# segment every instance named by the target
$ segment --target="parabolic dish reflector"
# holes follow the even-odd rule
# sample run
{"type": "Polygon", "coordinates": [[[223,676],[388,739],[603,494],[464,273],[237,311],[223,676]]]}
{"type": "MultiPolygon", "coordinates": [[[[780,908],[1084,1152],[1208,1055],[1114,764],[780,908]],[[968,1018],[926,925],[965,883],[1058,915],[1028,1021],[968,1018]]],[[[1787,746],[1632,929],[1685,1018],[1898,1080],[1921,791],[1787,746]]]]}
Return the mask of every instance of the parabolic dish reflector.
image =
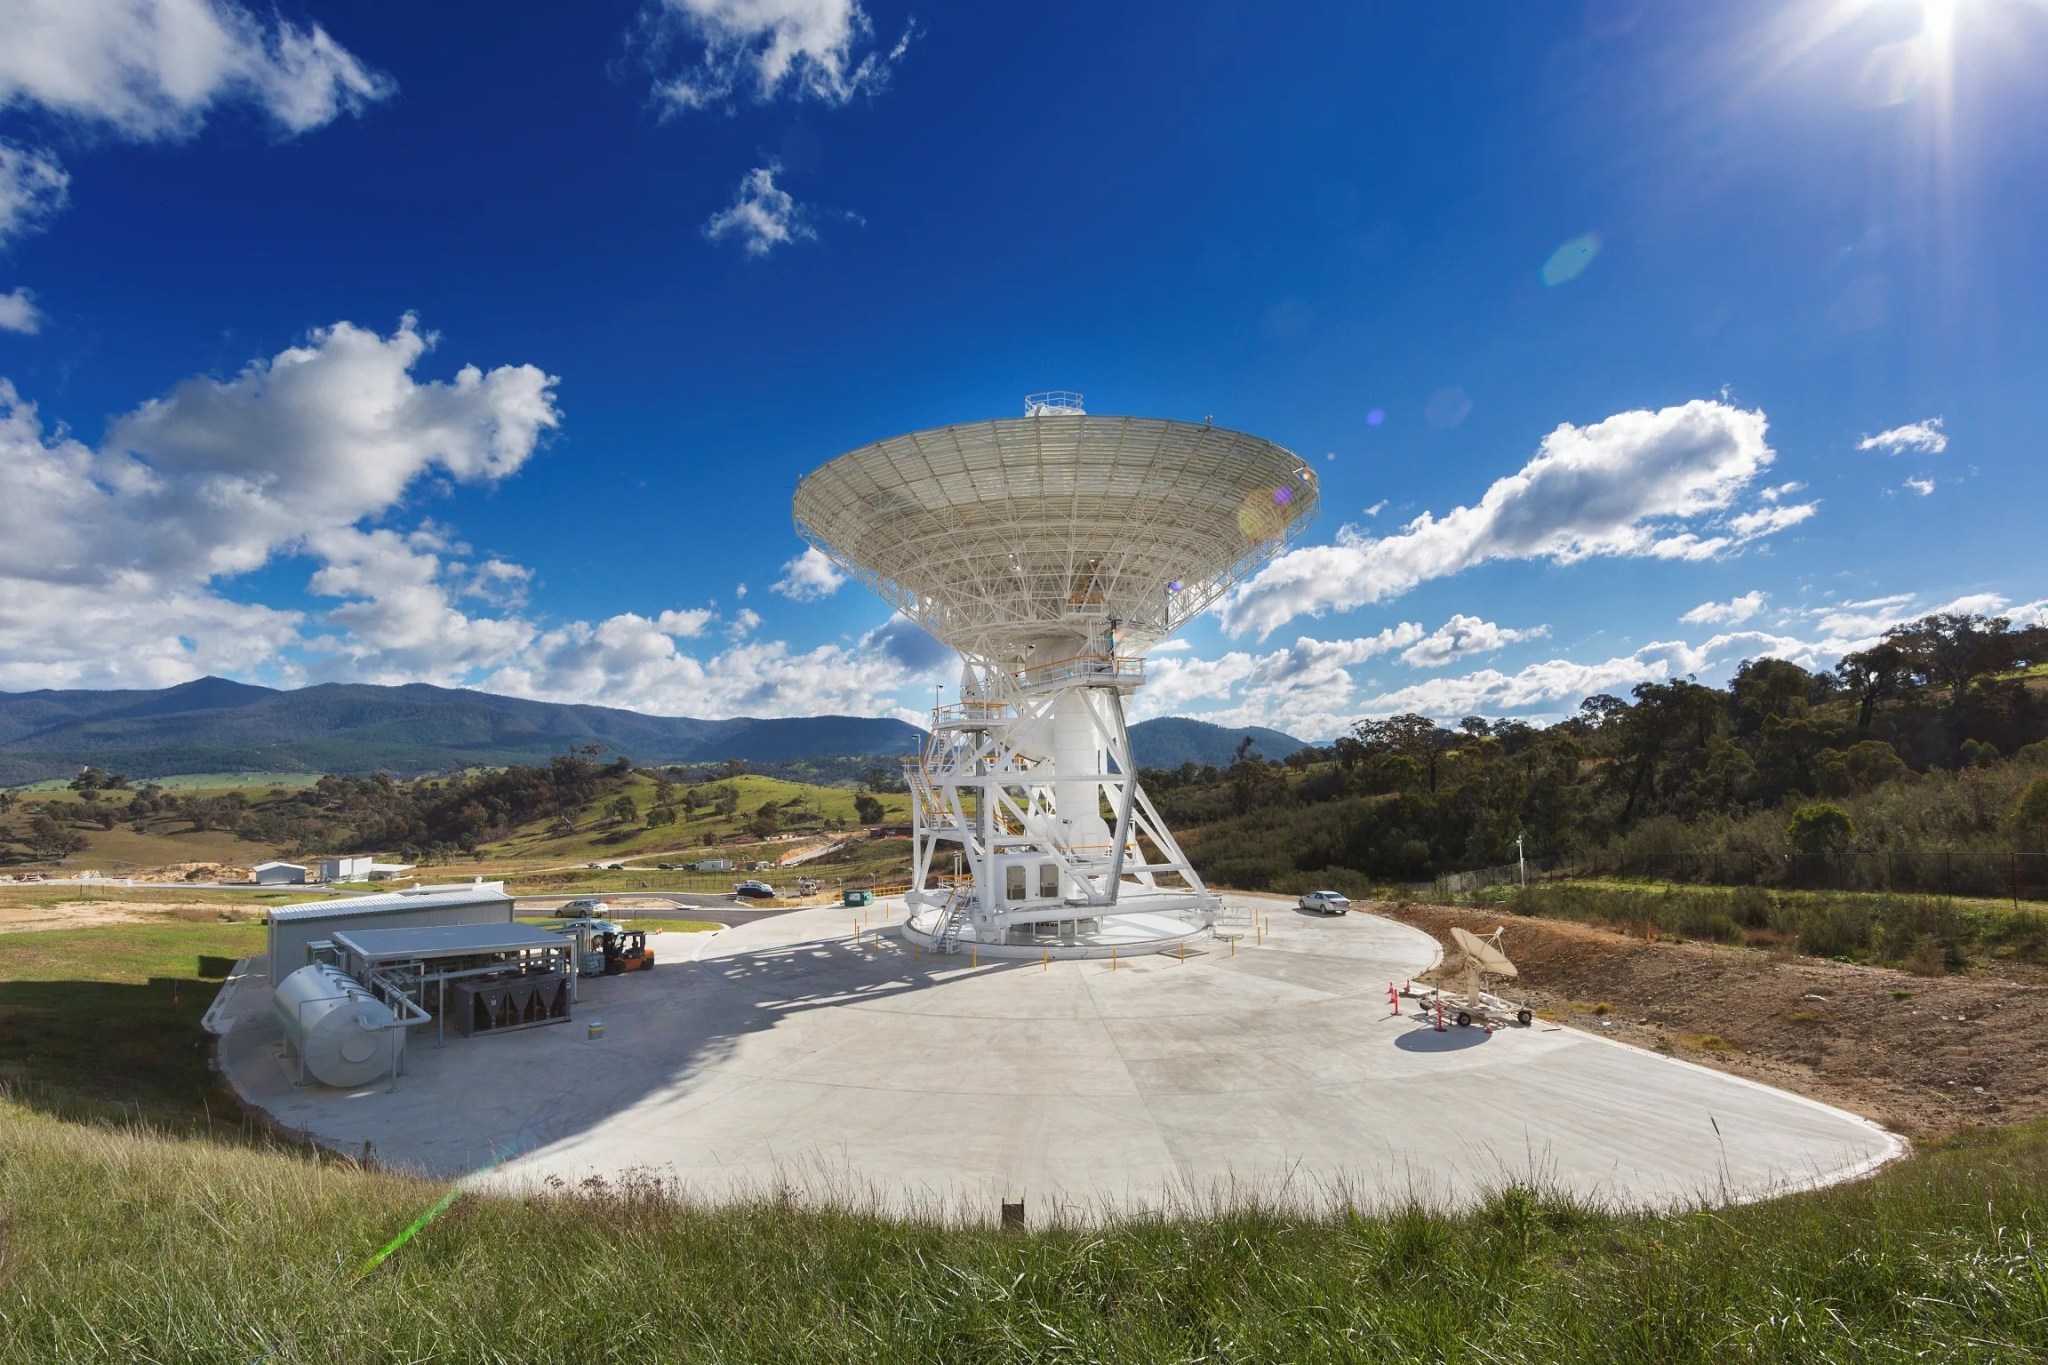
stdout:
{"type": "Polygon", "coordinates": [[[855,577],[950,646],[991,659],[1022,656],[1036,640],[1077,630],[1076,622],[1115,620],[1121,651],[1140,652],[1204,610],[1292,539],[1313,515],[1319,495],[1312,469],[1288,449],[1247,434],[1206,424],[1121,416],[1047,415],[953,425],[892,438],[843,454],[802,480],[794,500],[797,530],[855,577]]]}
{"type": "Polygon", "coordinates": [[[1493,975],[1505,977],[1518,977],[1518,972],[1514,965],[1494,944],[1462,927],[1452,926],[1451,933],[1454,940],[1474,968],[1493,975]]]}

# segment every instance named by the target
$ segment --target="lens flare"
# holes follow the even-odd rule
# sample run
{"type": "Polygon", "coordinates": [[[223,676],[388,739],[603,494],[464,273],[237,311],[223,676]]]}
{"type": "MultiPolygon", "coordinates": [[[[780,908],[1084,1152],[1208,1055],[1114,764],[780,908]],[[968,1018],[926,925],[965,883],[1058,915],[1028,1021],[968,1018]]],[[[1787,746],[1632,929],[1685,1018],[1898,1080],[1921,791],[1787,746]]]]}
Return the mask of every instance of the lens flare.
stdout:
{"type": "Polygon", "coordinates": [[[1367,425],[1377,427],[1384,423],[1386,416],[1384,409],[1375,406],[1367,412],[1366,419],[1367,425]]]}
{"type": "Polygon", "coordinates": [[[1241,501],[1237,517],[1239,529],[1248,541],[1264,541],[1283,532],[1291,519],[1288,503],[1292,502],[1292,490],[1283,487],[1278,489],[1256,490],[1247,493],[1241,501]]]}
{"type": "Polygon", "coordinates": [[[1542,282],[1545,286],[1554,288],[1575,278],[1587,268],[1602,249],[1603,243],[1598,232],[1589,232],[1563,243],[1550,255],[1539,272],[1542,282]]]}
{"type": "Polygon", "coordinates": [[[1432,425],[1441,428],[1453,428],[1464,421],[1472,409],[1471,398],[1460,388],[1452,387],[1436,391],[1430,398],[1425,409],[1426,420],[1432,425]]]}

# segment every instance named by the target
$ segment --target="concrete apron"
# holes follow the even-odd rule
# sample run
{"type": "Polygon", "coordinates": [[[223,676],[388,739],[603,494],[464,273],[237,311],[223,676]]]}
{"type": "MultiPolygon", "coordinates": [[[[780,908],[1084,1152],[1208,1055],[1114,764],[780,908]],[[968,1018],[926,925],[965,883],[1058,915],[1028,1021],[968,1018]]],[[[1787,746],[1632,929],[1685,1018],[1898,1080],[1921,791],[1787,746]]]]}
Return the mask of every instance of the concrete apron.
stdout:
{"type": "Polygon", "coordinates": [[[1735,1202],[1855,1177],[1902,1153],[1905,1144],[1868,1121],[1803,1097],[1553,1025],[1441,1031],[1388,1007],[1388,988],[1433,965],[1441,950],[1427,934],[1365,912],[1324,919],[1278,899],[1230,896],[1257,909],[1263,924],[1187,953],[1120,961],[979,960],[917,953],[898,934],[902,904],[808,910],[708,935],[659,935],[654,971],[586,982],[571,1024],[436,1043],[431,1028],[413,1036],[400,1080],[351,1091],[292,1085],[264,989],[240,989],[219,1056],[242,1098],[335,1149],[492,1188],[656,1181],[683,1198],[720,1202],[785,1193],[805,1202],[994,1221],[1002,1202],[1024,1200],[1031,1225],[1263,1203],[1302,1209],[1470,1204],[1511,1183],[1554,1189],[1619,1208],[1735,1202]]]}

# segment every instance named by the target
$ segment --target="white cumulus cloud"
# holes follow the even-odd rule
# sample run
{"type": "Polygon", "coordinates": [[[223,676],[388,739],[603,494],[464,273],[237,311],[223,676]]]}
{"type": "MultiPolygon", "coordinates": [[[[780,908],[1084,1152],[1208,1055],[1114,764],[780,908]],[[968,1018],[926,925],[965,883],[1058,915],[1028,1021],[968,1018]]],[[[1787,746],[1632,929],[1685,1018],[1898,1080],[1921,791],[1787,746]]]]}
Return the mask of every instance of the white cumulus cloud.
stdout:
{"type": "Polygon", "coordinates": [[[179,139],[196,131],[213,105],[242,100],[261,109],[287,134],[302,133],[389,96],[396,87],[333,40],[318,24],[302,26],[271,13],[265,19],[232,0],[0,0],[0,106],[31,106],[88,124],[104,125],[133,140],[179,139]]]}
{"type": "Polygon", "coordinates": [[[703,226],[705,236],[714,241],[736,235],[750,256],[765,256],[778,246],[816,237],[805,212],[788,192],[776,186],[773,178],[780,168],[773,164],[751,170],[743,179],[731,205],[712,216],[703,226]]]}
{"type": "Polygon", "coordinates": [[[1927,478],[1907,478],[1902,486],[1921,496],[1929,496],[1935,489],[1936,485],[1934,480],[1927,478]]]}
{"type": "Polygon", "coordinates": [[[1708,399],[1673,407],[1625,412],[1586,427],[1563,424],[1544,438],[1536,455],[1519,471],[1493,483],[1475,506],[1455,508],[1440,518],[1427,512],[1383,538],[1346,525],[1333,545],[1308,547],[1283,554],[1225,600],[1221,616],[1230,634],[1267,633],[1298,615],[1357,608],[1490,560],[1536,558],[1567,564],[1598,555],[1706,560],[1811,516],[1814,504],[1779,504],[1749,512],[1730,512],[1739,497],[1774,460],[1763,414],[1708,399]]]}
{"type": "Polygon", "coordinates": [[[756,101],[768,102],[783,94],[842,106],[859,94],[880,91],[914,35],[910,27],[886,53],[872,46],[873,24],[859,0],[662,0],[650,10],[646,24],[660,51],[681,43],[701,51],[700,59],[684,73],[659,82],[655,95],[671,110],[686,111],[724,104],[745,87],[756,101]]]}
{"type": "Polygon", "coordinates": [[[0,330],[33,335],[40,330],[42,315],[35,305],[31,294],[26,289],[18,288],[8,293],[0,293],[0,330]]]}
{"type": "Polygon", "coordinates": [[[1705,602],[1680,616],[1682,622],[1693,624],[1739,624],[1752,618],[1763,610],[1767,594],[1760,590],[1754,590],[1723,603],[1705,602]]]}
{"type": "Polygon", "coordinates": [[[805,602],[820,600],[835,593],[846,581],[845,576],[821,550],[813,546],[785,563],[780,577],[771,587],[771,591],[796,601],[805,602]]]}
{"type": "Polygon", "coordinates": [[[343,652],[367,671],[445,675],[514,647],[523,627],[466,626],[435,609],[472,590],[478,573],[503,581],[516,566],[468,571],[447,561],[460,550],[435,533],[364,529],[428,476],[473,483],[499,480],[519,468],[558,421],[552,378],[533,366],[461,367],[451,379],[421,381],[412,374],[432,341],[409,316],[388,336],[344,322],[313,332],[304,344],[252,363],[231,379],[195,378],[111,421],[99,447],[44,427],[35,407],[0,379],[0,464],[10,471],[10,496],[0,503],[0,647],[13,685],[162,685],[205,672],[244,668],[295,642],[298,615],[234,602],[219,586],[285,555],[315,560],[312,592],[344,599],[333,623],[350,633],[343,652]],[[371,662],[381,649],[391,652],[389,667],[371,662]]]}
{"type": "Polygon", "coordinates": [[[26,147],[0,138],[0,248],[4,248],[16,238],[41,227],[48,218],[62,209],[68,197],[69,176],[55,157],[46,151],[26,147]]]}
{"type": "Polygon", "coordinates": [[[1890,455],[1908,451],[1938,455],[1946,450],[1948,438],[1942,429],[1943,419],[1938,416],[1921,421],[1900,426],[1860,439],[1856,448],[1861,451],[1878,450],[1890,455]]]}
{"type": "Polygon", "coordinates": [[[1471,655],[1495,651],[1510,644],[1548,635],[1548,625],[1524,629],[1506,628],[1474,616],[1456,614],[1434,632],[1403,652],[1400,658],[1411,667],[1421,669],[1435,668],[1471,655]]]}

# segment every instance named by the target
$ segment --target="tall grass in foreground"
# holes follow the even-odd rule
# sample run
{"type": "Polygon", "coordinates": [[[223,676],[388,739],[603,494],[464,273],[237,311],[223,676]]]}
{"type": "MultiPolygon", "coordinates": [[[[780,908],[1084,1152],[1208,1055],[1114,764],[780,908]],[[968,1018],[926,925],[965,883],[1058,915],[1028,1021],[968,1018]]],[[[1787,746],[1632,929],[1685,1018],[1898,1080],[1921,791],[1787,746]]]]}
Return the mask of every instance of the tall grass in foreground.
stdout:
{"type": "Polygon", "coordinates": [[[766,1202],[723,1210],[679,1206],[628,1185],[585,1196],[465,1197],[359,1283],[357,1268],[445,1192],[424,1182],[122,1129],[81,1127],[0,1103],[0,1352],[7,1360],[290,1361],[1198,1361],[2026,1361],[2048,1346],[2048,1126],[1978,1134],[1896,1164],[1869,1182],[1736,1209],[1614,1217],[1523,1189],[1504,1190],[1478,1211],[1452,1217],[1416,1207],[1381,1216],[1294,1217],[1272,1211],[1013,1234],[766,1202]]]}

